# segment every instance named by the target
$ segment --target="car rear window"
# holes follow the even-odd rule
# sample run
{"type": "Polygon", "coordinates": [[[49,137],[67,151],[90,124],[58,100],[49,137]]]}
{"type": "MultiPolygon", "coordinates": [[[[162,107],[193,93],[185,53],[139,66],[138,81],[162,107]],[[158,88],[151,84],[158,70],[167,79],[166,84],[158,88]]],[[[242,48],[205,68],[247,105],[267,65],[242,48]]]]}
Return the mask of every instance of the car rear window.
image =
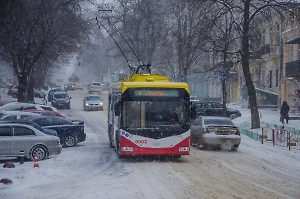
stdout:
{"type": "Polygon", "coordinates": [[[94,101],[101,100],[100,96],[88,96],[86,100],[89,101],[94,101]]]}
{"type": "Polygon", "coordinates": [[[211,118],[213,119],[204,119],[204,124],[207,125],[223,125],[234,126],[233,122],[231,120],[223,119],[215,119],[211,118]]]}
{"type": "Polygon", "coordinates": [[[66,98],[69,96],[65,93],[60,93],[62,94],[54,94],[54,97],[57,98],[66,98]]]}
{"type": "Polygon", "coordinates": [[[101,84],[99,83],[92,83],[92,85],[97,86],[101,86],[101,84]]]}

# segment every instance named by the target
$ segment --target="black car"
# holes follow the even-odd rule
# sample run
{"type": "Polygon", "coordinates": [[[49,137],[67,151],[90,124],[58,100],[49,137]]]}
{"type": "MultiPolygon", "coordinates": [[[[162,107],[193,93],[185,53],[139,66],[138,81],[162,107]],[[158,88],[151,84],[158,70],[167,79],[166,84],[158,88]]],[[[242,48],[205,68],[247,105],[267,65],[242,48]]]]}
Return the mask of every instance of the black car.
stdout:
{"type": "Polygon", "coordinates": [[[37,129],[46,134],[51,135],[58,136],[57,132],[55,131],[57,130],[49,129],[45,129],[39,125],[34,122],[26,120],[20,119],[17,119],[13,120],[0,120],[0,123],[16,123],[29,125],[37,129]]]}
{"type": "Polygon", "coordinates": [[[51,105],[56,108],[65,108],[70,109],[70,102],[71,104],[70,100],[71,98],[68,93],[69,92],[63,91],[55,91],[52,96],[51,99],[51,105]]]}
{"type": "MultiPolygon", "coordinates": [[[[191,104],[191,118],[194,119],[198,116],[223,116],[223,104],[219,103],[220,102],[206,101],[192,101],[191,104]]],[[[229,119],[234,119],[241,116],[241,115],[240,111],[234,109],[226,108],[226,117],[231,118],[229,119]]]]}
{"type": "Polygon", "coordinates": [[[77,146],[78,143],[83,142],[86,140],[86,135],[84,132],[84,121],[76,121],[68,120],[68,119],[55,116],[44,116],[40,115],[42,116],[32,116],[25,119],[36,123],[46,129],[51,129],[56,130],[59,138],[63,147],[70,147],[77,146]]]}
{"type": "Polygon", "coordinates": [[[48,101],[51,102],[54,94],[56,91],[62,91],[61,87],[56,87],[51,89],[50,89],[48,93],[48,101]]]}
{"type": "Polygon", "coordinates": [[[64,86],[64,90],[67,90],[65,91],[69,90],[74,91],[75,89],[74,85],[71,83],[66,83],[64,86]]]}

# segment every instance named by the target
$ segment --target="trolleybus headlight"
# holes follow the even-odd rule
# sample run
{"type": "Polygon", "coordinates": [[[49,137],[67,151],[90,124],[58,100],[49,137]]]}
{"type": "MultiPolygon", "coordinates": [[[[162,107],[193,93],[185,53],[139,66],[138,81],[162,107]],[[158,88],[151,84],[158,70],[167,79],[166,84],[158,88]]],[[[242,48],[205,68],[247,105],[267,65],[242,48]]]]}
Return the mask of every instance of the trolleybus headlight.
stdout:
{"type": "Polygon", "coordinates": [[[133,147],[121,147],[121,151],[127,151],[132,152],[133,151],[133,147]]]}
{"type": "Polygon", "coordinates": [[[189,151],[189,147],[179,147],[179,152],[184,152],[189,151]]]}

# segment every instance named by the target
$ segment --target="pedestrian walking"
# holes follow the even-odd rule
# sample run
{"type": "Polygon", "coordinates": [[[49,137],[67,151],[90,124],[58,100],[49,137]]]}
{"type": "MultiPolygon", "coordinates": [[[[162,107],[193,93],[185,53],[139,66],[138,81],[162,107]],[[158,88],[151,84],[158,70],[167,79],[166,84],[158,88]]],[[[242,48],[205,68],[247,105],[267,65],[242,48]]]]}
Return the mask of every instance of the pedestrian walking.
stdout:
{"type": "Polygon", "coordinates": [[[290,110],[289,106],[286,101],[283,101],[280,112],[281,116],[280,114],[280,120],[283,124],[285,119],[287,124],[288,124],[289,116],[289,108],[290,110]]]}

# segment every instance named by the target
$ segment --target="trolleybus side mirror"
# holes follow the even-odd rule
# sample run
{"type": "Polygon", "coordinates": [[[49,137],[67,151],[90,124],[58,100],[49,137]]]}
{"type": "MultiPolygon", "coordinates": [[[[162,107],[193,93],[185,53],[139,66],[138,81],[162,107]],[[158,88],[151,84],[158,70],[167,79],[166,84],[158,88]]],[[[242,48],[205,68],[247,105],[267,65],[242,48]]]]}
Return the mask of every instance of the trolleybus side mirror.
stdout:
{"type": "Polygon", "coordinates": [[[117,102],[114,107],[115,112],[115,116],[119,116],[120,114],[121,106],[121,102],[117,102]]]}

